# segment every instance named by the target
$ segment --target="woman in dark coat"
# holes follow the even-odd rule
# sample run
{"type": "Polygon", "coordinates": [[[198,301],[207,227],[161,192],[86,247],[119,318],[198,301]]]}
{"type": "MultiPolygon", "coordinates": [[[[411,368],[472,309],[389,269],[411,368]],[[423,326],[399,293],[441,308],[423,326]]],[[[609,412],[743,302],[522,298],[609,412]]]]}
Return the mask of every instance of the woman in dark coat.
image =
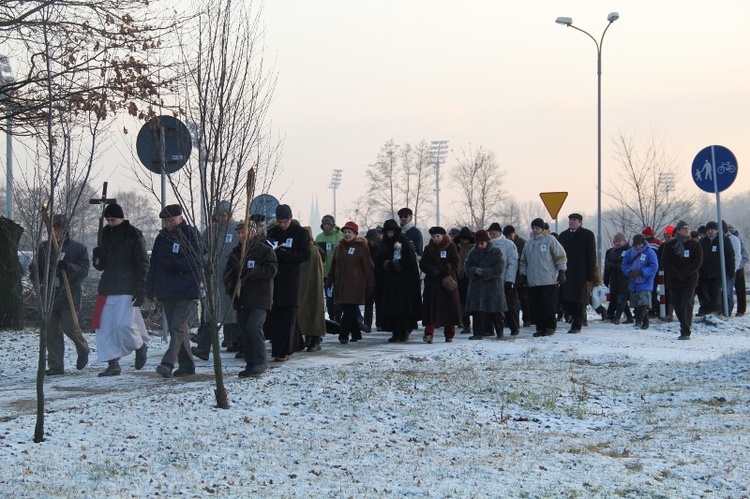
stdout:
{"type": "Polygon", "coordinates": [[[443,285],[443,280],[447,277],[451,277],[456,282],[456,270],[459,264],[459,255],[455,246],[442,227],[432,227],[429,231],[431,238],[424,250],[419,266],[425,275],[422,308],[422,318],[425,329],[425,334],[423,340],[427,343],[432,343],[435,327],[444,327],[445,341],[450,343],[455,335],[455,325],[461,325],[461,309],[459,295],[457,287],[451,290],[446,289],[443,285]]]}
{"type": "Polygon", "coordinates": [[[341,229],[343,236],[334,250],[333,257],[328,276],[328,281],[333,283],[335,304],[342,306],[342,317],[340,322],[339,341],[344,344],[348,343],[351,333],[351,341],[355,342],[362,339],[359,323],[359,306],[364,304],[366,293],[372,291],[375,286],[373,273],[368,244],[364,239],[358,236],[358,227],[353,221],[349,221],[341,229]]]}
{"type": "MultiPolygon", "coordinates": [[[[465,273],[470,279],[466,303],[467,312],[472,313],[474,320],[474,334],[468,339],[477,340],[482,340],[484,329],[492,330],[493,316],[502,320],[503,309],[507,309],[504,291],[504,284],[503,279],[505,266],[502,249],[493,245],[486,230],[478,230],[475,234],[476,245],[471,251],[464,264],[465,273]]],[[[501,337],[502,331],[500,331],[497,338],[501,337]]]]}
{"type": "Polygon", "coordinates": [[[374,259],[374,268],[376,288],[376,324],[381,330],[393,332],[389,342],[406,342],[411,331],[416,328],[421,310],[419,270],[415,251],[410,243],[401,233],[401,228],[395,220],[389,219],[383,224],[383,238],[377,254],[374,259]]]}

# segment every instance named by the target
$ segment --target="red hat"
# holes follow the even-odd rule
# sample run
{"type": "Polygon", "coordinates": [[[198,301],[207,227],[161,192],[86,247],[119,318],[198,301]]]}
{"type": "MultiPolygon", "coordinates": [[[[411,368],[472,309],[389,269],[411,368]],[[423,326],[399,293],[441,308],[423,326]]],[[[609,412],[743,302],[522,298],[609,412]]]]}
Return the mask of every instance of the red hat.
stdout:
{"type": "Polygon", "coordinates": [[[664,230],[663,233],[664,235],[673,236],[674,234],[674,227],[671,225],[667,225],[664,230]]]}
{"type": "Polygon", "coordinates": [[[653,227],[648,226],[640,233],[648,237],[653,237],[655,233],[654,232],[652,228],[653,227]]]}
{"type": "Polygon", "coordinates": [[[342,228],[342,230],[347,228],[355,232],[355,234],[358,234],[359,230],[358,231],[358,226],[355,222],[351,221],[348,221],[342,228]]]}
{"type": "Polygon", "coordinates": [[[474,237],[476,242],[490,242],[491,240],[488,231],[484,230],[479,230],[475,232],[474,237]]]}

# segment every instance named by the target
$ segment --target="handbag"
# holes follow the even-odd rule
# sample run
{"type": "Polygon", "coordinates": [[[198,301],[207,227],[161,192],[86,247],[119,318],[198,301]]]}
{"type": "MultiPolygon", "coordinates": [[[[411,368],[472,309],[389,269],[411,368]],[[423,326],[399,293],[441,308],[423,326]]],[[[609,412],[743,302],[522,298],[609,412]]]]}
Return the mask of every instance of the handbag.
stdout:
{"type": "Polygon", "coordinates": [[[441,283],[444,288],[449,291],[453,291],[457,289],[458,285],[456,281],[452,276],[448,275],[449,276],[444,277],[441,283]]]}

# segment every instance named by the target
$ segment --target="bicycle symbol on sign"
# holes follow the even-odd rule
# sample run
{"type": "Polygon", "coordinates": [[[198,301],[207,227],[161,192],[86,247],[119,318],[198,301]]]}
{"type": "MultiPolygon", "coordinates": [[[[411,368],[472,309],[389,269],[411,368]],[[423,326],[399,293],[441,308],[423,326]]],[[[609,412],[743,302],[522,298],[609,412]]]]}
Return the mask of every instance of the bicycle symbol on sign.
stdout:
{"type": "Polygon", "coordinates": [[[734,173],[736,168],[737,167],[730,162],[722,162],[717,168],[717,174],[723,174],[725,171],[729,173],[734,173]]]}

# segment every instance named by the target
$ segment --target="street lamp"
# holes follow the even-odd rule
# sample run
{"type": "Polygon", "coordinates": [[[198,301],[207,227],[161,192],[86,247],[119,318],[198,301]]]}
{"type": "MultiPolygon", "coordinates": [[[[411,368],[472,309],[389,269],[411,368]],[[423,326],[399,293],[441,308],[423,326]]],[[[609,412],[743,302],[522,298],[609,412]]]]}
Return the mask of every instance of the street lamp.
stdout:
{"type": "Polygon", "coordinates": [[[331,178],[329,186],[333,191],[333,214],[334,220],[336,217],[336,191],[340,185],[342,176],[342,169],[334,169],[331,178]]]}
{"type": "Polygon", "coordinates": [[[436,197],[436,225],[440,227],[440,198],[439,196],[440,188],[439,184],[440,180],[440,164],[445,162],[445,156],[447,152],[449,140],[441,140],[439,141],[431,141],[430,152],[430,162],[434,163],[436,183],[435,193],[436,197]]]}
{"type": "MultiPolygon", "coordinates": [[[[12,121],[9,111],[8,113],[6,127],[6,217],[12,220],[12,214],[13,198],[12,194],[13,178],[12,153],[12,121]]],[[[8,56],[0,55],[0,85],[4,86],[15,82],[9,62],[8,56]]],[[[7,92],[3,92],[3,97],[7,97],[7,92]]]]}
{"type": "Polygon", "coordinates": [[[603,32],[599,41],[586,31],[574,26],[572,18],[568,17],[558,17],[555,22],[575,29],[583,33],[593,40],[596,46],[597,52],[597,146],[597,231],[597,258],[600,264],[600,268],[603,268],[602,263],[602,243],[601,222],[602,216],[601,203],[602,193],[601,144],[601,63],[602,44],[605,34],[613,22],[619,19],[619,13],[613,12],[607,16],[608,23],[603,32]]]}

